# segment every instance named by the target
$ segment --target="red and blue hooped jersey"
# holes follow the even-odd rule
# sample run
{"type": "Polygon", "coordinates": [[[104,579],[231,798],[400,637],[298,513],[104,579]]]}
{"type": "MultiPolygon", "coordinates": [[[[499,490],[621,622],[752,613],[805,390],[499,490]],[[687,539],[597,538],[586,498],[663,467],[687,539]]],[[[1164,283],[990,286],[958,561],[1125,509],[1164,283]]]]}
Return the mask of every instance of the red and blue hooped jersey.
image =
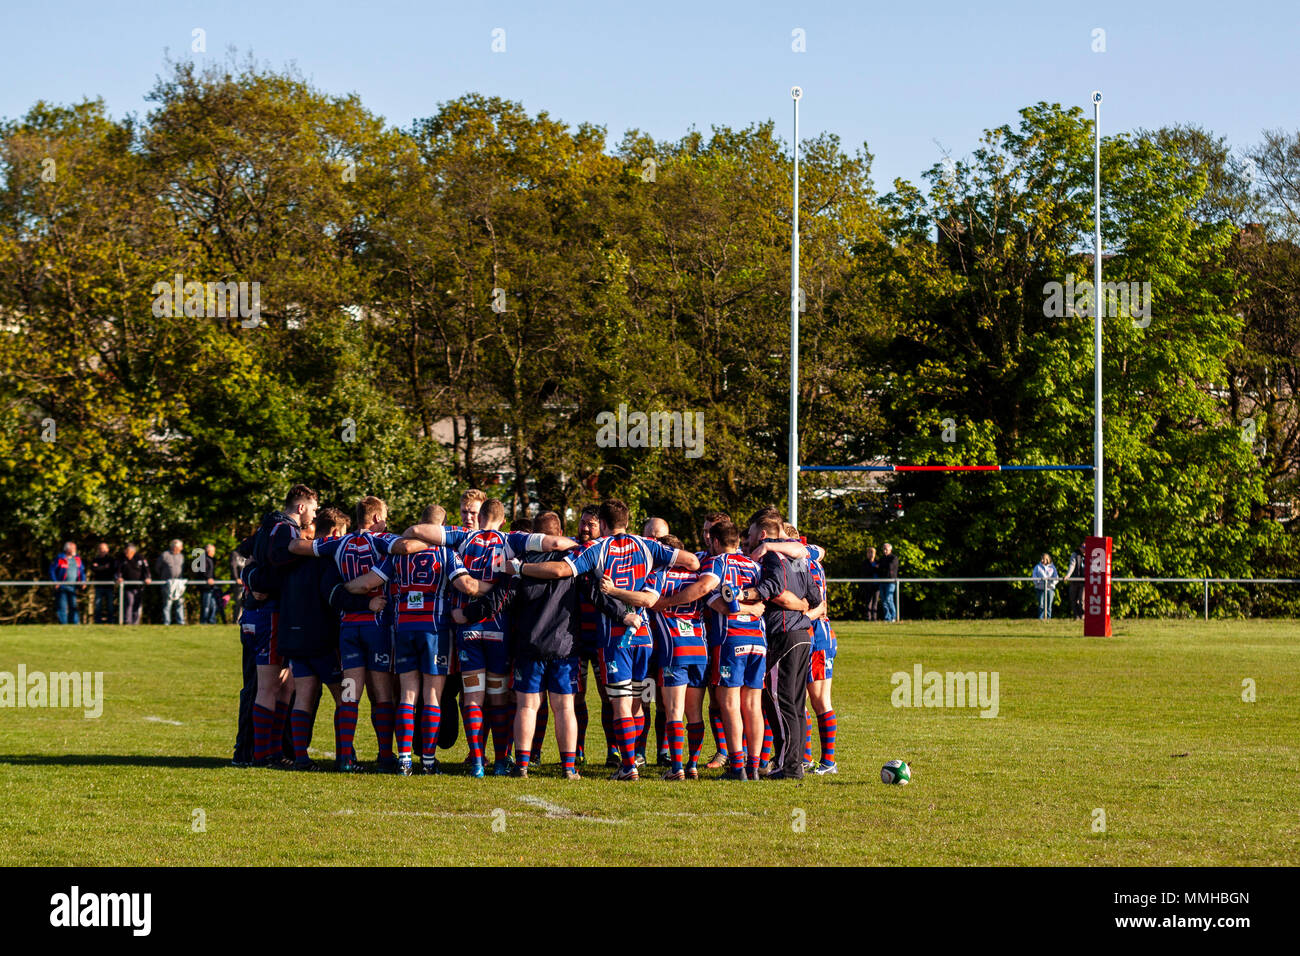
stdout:
{"type": "MultiPolygon", "coordinates": [[[[703,665],[707,663],[707,649],[701,610],[701,602],[697,601],[677,605],[663,612],[650,611],[649,615],[656,647],[664,666],[685,666],[695,664],[703,665]]],[[[698,581],[699,573],[670,567],[654,569],[648,580],[649,587],[663,596],[669,596],[698,581]]]]}
{"type": "Polygon", "coordinates": [[[409,554],[389,556],[374,570],[390,584],[390,593],[395,590],[396,627],[400,631],[437,631],[451,625],[449,596],[452,580],[457,576],[469,573],[456,552],[447,546],[435,546],[409,554]]]}
{"type": "MultiPolygon", "coordinates": [[[[717,615],[712,613],[706,604],[712,595],[706,595],[700,603],[700,614],[704,625],[707,647],[718,646],[721,642],[721,638],[718,632],[717,615]]],[[[708,550],[695,553],[700,563],[700,575],[704,574],[708,563],[714,556],[708,550]]]]}
{"type": "MultiPolygon", "coordinates": [[[[657,541],[621,532],[594,540],[575,555],[567,555],[564,559],[573,570],[575,576],[589,573],[600,579],[608,572],[616,587],[631,591],[644,591],[649,574],[657,567],[672,567],[677,551],[657,541]]],[[[606,615],[600,615],[597,624],[597,646],[606,648],[648,645],[652,643],[645,612],[640,610],[638,626],[633,627],[612,621],[606,615]]]]}
{"type": "MultiPolygon", "coordinates": [[[[755,586],[762,574],[758,564],[744,554],[737,552],[726,552],[712,557],[701,569],[700,574],[711,574],[717,577],[720,583],[726,583],[737,589],[749,588],[755,586]]],[[[706,613],[714,619],[718,643],[766,645],[765,630],[762,617],[743,613],[735,614],[720,614],[710,608],[706,613]]]]}
{"type": "MultiPolygon", "coordinates": [[[[320,557],[329,557],[333,559],[343,581],[350,581],[377,568],[388,554],[392,543],[399,539],[398,535],[386,532],[376,533],[361,531],[334,538],[318,539],[313,542],[313,552],[320,557]]],[[[341,613],[341,621],[346,624],[381,624],[381,615],[368,611],[363,612],[345,611],[341,613]]],[[[371,596],[383,594],[383,588],[375,588],[370,592],[371,596]]]]}
{"type": "MultiPolygon", "coordinates": [[[[833,649],[834,636],[829,619],[825,615],[813,621],[813,650],[827,651],[833,649]]],[[[821,558],[825,553],[824,548],[808,545],[810,574],[823,596],[827,595],[826,586],[826,575],[821,563],[821,558]]]]}
{"type": "MultiPolygon", "coordinates": [[[[455,550],[467,572],[480,581],[491,581],[501,572],[502,564],[521,555],[529,549],[530,539],[540,540],[540,535],[535,536],[525,532],[506,532],[484,529],[444,528],[444,545],[455,550]]],[[[493,618],[464,627],[463,631],[491,631],[506,634],[509,618],[504,604],[493,618]]],[[[450,608],[466,607],[473,599],[457,591],[450,595],[450,608]]]]}

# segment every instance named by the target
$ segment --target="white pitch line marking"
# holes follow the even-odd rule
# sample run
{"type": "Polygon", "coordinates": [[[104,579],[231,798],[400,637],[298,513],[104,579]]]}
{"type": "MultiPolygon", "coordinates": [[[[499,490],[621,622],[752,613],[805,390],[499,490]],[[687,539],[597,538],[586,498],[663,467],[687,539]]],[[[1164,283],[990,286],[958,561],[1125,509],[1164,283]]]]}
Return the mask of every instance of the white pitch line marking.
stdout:
{"type": "Polygon", "coordinates": [[[615,825],[624,823],[627,821],[605,818],[593,817],[582,814],[532,795],[517,795],[516,800],[543,810],[547,818],[556,819],[572,819],[603,823],[615,825]]]}
{"type": "Polygon", "coordinates": [[[182,722],[155,716],[145,716],[143,719],[147,721],[161,723],[176,726],[183,726],[182,722]]]}

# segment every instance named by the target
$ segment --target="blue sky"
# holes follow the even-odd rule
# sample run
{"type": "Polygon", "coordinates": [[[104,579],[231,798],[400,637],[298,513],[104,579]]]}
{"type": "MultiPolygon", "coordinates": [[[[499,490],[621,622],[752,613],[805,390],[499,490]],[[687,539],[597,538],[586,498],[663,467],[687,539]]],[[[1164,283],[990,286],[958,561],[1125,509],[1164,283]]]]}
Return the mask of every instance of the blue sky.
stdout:
{"type": "Polygon", "coordinates": [[[1300,128],[1299,91],[1300,7],[1290,3],[1130,2],[880,3],[676,3],[530,3],[250,2],[94,3],[80,1],[13,4],[4,14],[5,55],[0,61],[0,117],[19,117],[38,98],[61,103],[101,95],[115,115],[148,111],[144,98],[165,58],[223,59],[230,47],[277,67],[291,63],[326,92],[357,92],[368,107],[399,126],[435,111],[437,103],[471,90],[503,96],[571,123],[590,121],[606,126],[610,143],[635,126],[662,140],[716,124],[740,126],[774,117],[785,139],[790,136],[790,85],[802,85],[801,132],[834,131],[851,151],[865,141],[876,158],[873,180],[883,192],[896,175],[915,180],[948,149],[956,157],[971,151],[984,128],[1015,121],[1018,108],[1042,100],[1086,107],[1091,89],[1104,90],[1104,133],[1190,121],[1226,136],[1239,150],[1256,142],[1262,128],[1300,128]],[[192,29],[206,30],[206,54],[191,53],[192,29]],[[493,29],[505,29],[505,53],[492,53],[493,29]],[[1092,52],[1094,28],[1105,29],[1105,52],[1092,52]],[[794,29],[805,30],[806,53],[792,51],[794,29]]]}

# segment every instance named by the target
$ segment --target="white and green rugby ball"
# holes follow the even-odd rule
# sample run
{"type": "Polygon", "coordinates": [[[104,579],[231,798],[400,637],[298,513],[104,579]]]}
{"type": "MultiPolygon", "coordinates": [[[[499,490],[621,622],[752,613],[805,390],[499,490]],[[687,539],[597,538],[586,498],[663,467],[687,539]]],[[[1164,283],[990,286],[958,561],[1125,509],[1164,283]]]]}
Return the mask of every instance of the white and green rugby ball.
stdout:
{"type": "Polygon", "coordinates": [[[881,779],[884,784],[907,785],[911,779],[911,771],[909,765],[904,761],[895,759],[888,762],[881,769],[881,779]]]}

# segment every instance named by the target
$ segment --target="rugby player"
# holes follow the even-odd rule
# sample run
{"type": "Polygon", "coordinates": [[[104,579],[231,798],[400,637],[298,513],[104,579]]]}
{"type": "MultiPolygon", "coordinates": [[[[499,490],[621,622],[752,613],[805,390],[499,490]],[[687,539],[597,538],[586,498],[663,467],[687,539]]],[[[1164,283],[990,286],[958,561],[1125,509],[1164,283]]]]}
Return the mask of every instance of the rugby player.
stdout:
{"type": "MultiPolygon", "coordinates": [[[[654,696],[653,700],[655,713],[654,723],[657,748],[657,766],[667,766],[672,764],[666,726],[666,711],[662,702],[661,663],[657,656],[657,645],[651,659],[651,673],[654,679],[654,696]]],[[[654,540],[661,540],[670,534],[670,527],[664,519],[657,517],[650,517],[643,525],[642,536],[654,540]]],[[[647,747],[649,728],[648,722],[638,737],[638,764],[643,766],[647,747]]]]}
{"type": "Polygon", "coordinates": [[[242,579],[246,590],[246,598],[241,617],[241,629],[247,634],[251,629],[257,669],[257,691],[252,710],[254,737],[253,766],[288,766],[288,760],[276,756],[294,689],[291,672],[278,651],[277,632],[281,581],[298,559],[288,548],[314,520],[318,506],[318,495],[306,485],[296,484],[287,493],[283,510],[265,515],[254,540],[252,561],[245,567],[242,579]]]}
{"type": "MultiPolygon", "coordinates": [[[[717,702],[717,684],[710,683],[708,688],[709,698],[708,714],[710,727],[715,743],[715,752],[706,765],[709,769],[719,769],[727,766],[729,761],[727,740],[721,717],[721,710],[717,702]]],[[[704,550],[696,554],[702,563],[713,554],[709,532],[711,526],[721,520],[732,520],[724,513],[715,511],[706,514],[702,526],[702,542],[704,550]]],[[[705,623],[707,643],[710,649],[715,649],[719,646],[720,636],[716,633],[713,614],[702,614],[705,623]]],[[[698,600],[707,591],[702,591],[698,594],[692,595],[691,600],[698,600]]]]}
{"type": "Polygon", "coordinates": [[[360,595],[389,585],[397,588],[394,659],[400,687],[396,721],[397,772],[408,777],[413,771],[413,746],[417,698],[423,704],[420,749],[422,770],[426,775],[439,773],[436,752],[441,721],[441,700],[452,662],[452,622],[448,600],[448,587],[474,598],[490,591],[493,583],[472,578],[456,551],[447,546],[431,546],[420,540],[401,539],[383,561],[366,573],[346,583],[347,591],[360,595]]]}
{"type": "MultiPolygon", "coordinates": [[[[651,607],[650,618],[659,668],[657,678],[661,696],[658,708],[664,713],[669,756],[669,766],[662,779],[673,781],[699,778],[698,764],[704,736],[703,701],[708,681],[708,655],[700,601],[691,601],[659,612],[657,603],[651,607]],[[683,748],[689,736],[689,759],[683,762],[683,748]]],[[[656,569],[649,578],[649,588],[665,599],[696,582],[699,573],[675,566],[656,569]]],[[[684,547],[680,540],[669,534],[658,539],[666,546],[682,551],[684,547]]]]}
{"type": "MultiPolygon", "coordinates": [[[[720,590],[707,600],[720,640],[714,657],[715,665],[712,680],[718,686],[717,696],[727,740],[731,743],[730,765],[723,778],[734,780],[757,780],[763,736],[763,716],[762,697],[767,649],[762,605],[752,598],[727,601],[720,590]]],[[[704,564],[697,583],[710,593],[724,585],[737,595],[760,581],[760,567],[740,551],[740,532],[730,520],[719,520],[710,525],[709,533],[713,555],[704,564]]]]}
{"type": "MultiPolygon", "coordinates": [[[[579,605],[580,633],[577,652],[580,661],[578,690],[575,695],[575,712],[578,724],[577,763],[580,767],[586,762],[585,745],[589,716],[586,697],[588,664],[596,677],[596,686],[600,702],[602,727],[606,743],[606,766],[617,768],[621,763],[620,749],[615,739],[612,707],[599,674],[599,615],[595,595],[600,587],[594,575],[584,575],[579,578],[579,605]]],[[[599,506],[589,505],[580,513],[577,540],[582,547],[600,537],[599,506]]]]}
{"type": "MultiPolygon", "coordinates": [[[[808,679],[808,698],[815,714],[819,732],[820,756],[817,765],[812,765],[812,748],[811,739],[813,720],[811,716],[806,719],[804,756],[805,768],[820,775],[837,773],[835,750],[837,720],[831,697],[834,662],[837,655],[837,637],[827,614],[828,601],[809,614],[813,621],[813,642],[808,679]]],[[[823,563],[826,549],[808,544],[809,568],[814,581],[823,594],[827,594],[825,569],[823,563]]],[[[786,526],[786,536],[804,543],[797,530],[791,526],[786,526]]]]}

